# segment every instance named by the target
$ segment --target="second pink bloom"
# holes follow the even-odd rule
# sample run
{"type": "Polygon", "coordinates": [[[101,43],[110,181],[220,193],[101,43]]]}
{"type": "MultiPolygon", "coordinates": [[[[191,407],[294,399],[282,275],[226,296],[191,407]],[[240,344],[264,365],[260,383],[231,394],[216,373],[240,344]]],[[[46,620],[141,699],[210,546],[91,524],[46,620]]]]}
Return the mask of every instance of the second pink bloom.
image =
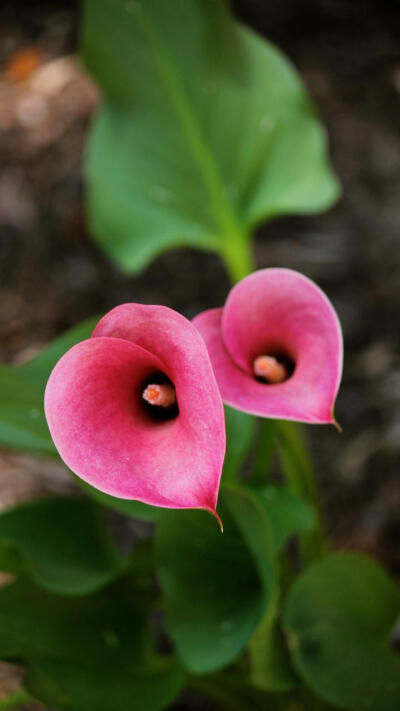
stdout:
{"type": "Polygon", "coordinates": [[[334,405],[342,373],[342,335],[339,321],[331,303],[318,286],[300,273],[287,269],[271,268],[255,272],[242,280],[230,291],[224,307],[202,312],[193,322],[203,337],[208,349],[223,401],[234,408],[260,416],[313,423],[334,423],[334,405]]]}

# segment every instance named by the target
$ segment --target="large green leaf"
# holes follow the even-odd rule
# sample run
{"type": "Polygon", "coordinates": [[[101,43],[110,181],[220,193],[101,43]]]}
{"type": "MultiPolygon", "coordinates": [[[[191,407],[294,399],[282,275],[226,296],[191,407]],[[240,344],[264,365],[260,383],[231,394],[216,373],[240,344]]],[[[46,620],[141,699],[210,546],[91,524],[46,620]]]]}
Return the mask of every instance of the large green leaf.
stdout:
{"type": "Polygon", "coordinates": [[[80,595],[89,593],[103,587],[122,571],[123,563],[105,532],[103,522],[100,517],[98,507],[87,500],[69,497],[57,497],[28,503],[0,515],[0,569],[27,574],[39,585],[56,593],[72,595],[80,595]]]}
{"type": "Polygon", "coordinates": [[[218,509],[224,524],[223,535],[216,522],[208,513],[197,511],[170,512],[157,524],[156,545],[159,577],[164,594],[167,612],[167,627],[183,663],[194,673],[204,673],[221,668],[236,658],[245,645],[273,597],[275,589],[275,576],[271,553],[271,535],[266,514],[251,493],[231,487],[222,487],[218,509]]]}
{"type": "Polygon", "coordinates": [[[313,506],[314,527],[308,528],[298,528],[301,558],[305,565],[324,554],[326,546],[324,529],[320,509],[320,504],[316,487],[315,478],[312,466],[305,442],[305,437],[302,436],[301,427],[298,423],[283,420],[274,422],[275,440],[283,473],[289,489],[297,497],[304,501],[310,502],[313,506]]]}
{"type": "Polygon", "coordinates": [[[28,692],[48,706],[65,711],[130,711],[159,711],[171,703],[182,687],[184,676],[177,666],[166,659],[153,656],[146,621],[146,612],[130,582],[124,579],[99,593],[81,598],[64,597],[47,593],[23,579],[0,589],[0,658],[9,661],[16,661],[29,667],[25,683],[28,692]]]}
{"type": "Polygon", "coordinates": [[[85,0],[82,39],[83,59],[105,93],[106,101],[93,126],[88,149],[87,169],[89,214],[95,239],[123,270],[138,272],[160,251],[183,244],[221,252],[236,272],[247,269],[237,243],[247,239],[249,230],[262,219],[286,213],[310,213],[329,207],[338,195],[338,186],[327,162],[325,133],[296,73],[280,51],[232,19],[223,0],[145,0],[85,0]]]}
{"type": "Polygon", "coordinates": [[[294,663],[299,674],[317,694],[336,706],[354,711],[393,711],[400,708],[400,654],[391,648],[390,635],[400,613],[400,591],[376,563],[362,555],[347,553],[338,553],[311,566],[294,584],[288,599],[285,615],[285,622],[294,663]]]}
{"type": "Polygon", "coordinates": [[[74,344],[90,336],[97,319],[91,319],[83,322],[58,338],[48,346],[35,358],[30,362],[17,367],[7,366],[0,363],[0,445],[14,449],[50,455],[55,455],[56,451],[47,426],[43,408],[43,400],[46,383],[52,369],[60,357],[74,344]]]}

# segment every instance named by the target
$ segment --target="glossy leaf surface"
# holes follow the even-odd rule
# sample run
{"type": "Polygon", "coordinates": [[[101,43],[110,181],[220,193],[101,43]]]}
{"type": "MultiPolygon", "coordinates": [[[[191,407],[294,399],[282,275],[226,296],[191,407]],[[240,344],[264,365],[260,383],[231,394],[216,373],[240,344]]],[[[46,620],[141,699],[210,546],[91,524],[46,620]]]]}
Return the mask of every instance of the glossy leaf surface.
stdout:
{"type": "Polygon", "coordinates": [[[315,693],[336,706],[353,711],[391,711],[400,707],[400,655],[391,644],[391,634],[400,613],[400,593],[395,584],[375,562],[362,555],[350,553],[338,553],[311,566],[294,584],[288,598],[285,614],[285,624],[294,663],[299,674],[315,693]]]}
{"type": "Polygon", "coordinates": [[[143,711],[159,711],[169,705],[179,692],[184,682],[184,677],[180,669],[169,660],[152,655],[144,608],[137,598],[134,588],[125,579],[97,594],[81,598],[64,597],[47,593],[22,578],[21,581],[0,588],[0,659],[20,662],[28,667],[25,685],[28,692],[47,706],[65,711],[132,711],[133,706],[143,711]]]}
{"type": "Polygon", "coordinates": [[[262,219],[291,212],[310,213],[327,208],[337,198],[338,185],[327,163],[325,134],[295,70],[276,48],[232,19],[223,0],[179,0],[171,4],[158,0],[131,2],[124,0],[86,0],[82,39],[84,62],[105,93],[106,101],[93,126],[89,144],[87,169],[89,214],[95,239],[124,271],[139,272],[161,251],[183,245],[219,251],[229,260],[235,250],[231,242],[244,240],[249,229],[262,219]]]}
{"type": "Polygon", "coordinates": [[[88,500],[69,497],[57,497],[32,502],[5,512],[0,515],[0,569],[29,575],[38,585],[56,593],[68,595],[78,595],[87,594],[106,585],[111,580],[121,573],[123,563],[106,533],[97,507],[88,500]]]}
{"type": "Polygon", "coordinates": [[[159,577],[166,601],[167,629],[175,644],[182,662],[194,673],[204,673],[222,668],[234,659],[244,647],[272,598],[275,588],[275,575],[272,559],[271,534],[267,518],[262,508],[251,494],[245,491],[226,486],[222,487],[218,509],[224,525],[223,535],[210,515],[198,511],[176,512],[170,511],[161,520],[157,528],[156,541],[159,577]]]}

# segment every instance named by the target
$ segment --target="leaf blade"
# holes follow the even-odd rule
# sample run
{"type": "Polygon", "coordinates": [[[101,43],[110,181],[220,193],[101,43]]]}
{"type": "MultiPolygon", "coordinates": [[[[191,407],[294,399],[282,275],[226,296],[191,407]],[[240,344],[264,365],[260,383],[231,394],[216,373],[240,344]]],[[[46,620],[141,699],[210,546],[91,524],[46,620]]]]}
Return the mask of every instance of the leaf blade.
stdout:
{"type": "Polygon", "coordinates": [[[355,711],[371,711],[377,708],[381,711],[390,711],[400,704],[400,657],[389,647],[389,635],[400,612],[400,595],[396,586],[376,563],[362,555],[353,553],[337,553],[311,566],[294,584],[288,598],[285,613],[285,624],[294,663],[299,674],[316,693],[332,704],[355,711]]]}
{"type": "Polygon", "coordinates": [[[160,582],[165,596],[167,613],[167,628],[186,667],[196,674],[213,671],[227,665],[243,649],[265,609],[271,602],[275,585],[275,574],[270,552],[270,533],[267,520],[258,504],[248,492],[225,485],[222,489],[220,512],[224,523],[224,534],[220,532],[215,521],[206,513],[190,511],[176,513],[171,511],[158,524],[156,535],[156,547],[160,582]]]}
{"type": "Polygon", "coordinates": [[[23,579],[0,589],[0,659],[23,662],[28,668],[25,684],[27,691],[46,705],[66,711],[108,711],[111,707],[117,711],[132,711],[132,698],[142,711],[159,711],[172,702],[182,688],[185,678],[181,669],[168,658],[154,656],[151,650],[145,608],[130,580],[125,578],[108,588],[84,598],[54,595],[40,589],[23,579]]]}
{"type": "Polygon", "coordinates": [[[0,568],[8,570],[7,561],[10,551],[16,553],[18,564],[10,571],[29,575],[40,586],[52,592],[67,595],[85,595],[103,587],[121,574],[124,564],[106,533],[96,506],[87,500],[70,497],[56,497],[30,502],[0,514],[0,568]]]}
{"type": "Polygon", "coordinates": [[[250,228],[266,217],[293,212],[314,212],[328,207],[338,196],[338,185],[327,163],[325,134],[295,72],[279,51],[233,20],[222,2],[189,0],[175,3],[167,9],[157,0],[131,5],[121,2],[86,0],[83,28],[83,57],[86,65],[105,90],[106,103],[95,122],[89,144],[87,170],[89,215],[95,239],[123,271],[138,272],[163,249],[184,245],[228,253],[230,241],[246,242],[250,228]]]}

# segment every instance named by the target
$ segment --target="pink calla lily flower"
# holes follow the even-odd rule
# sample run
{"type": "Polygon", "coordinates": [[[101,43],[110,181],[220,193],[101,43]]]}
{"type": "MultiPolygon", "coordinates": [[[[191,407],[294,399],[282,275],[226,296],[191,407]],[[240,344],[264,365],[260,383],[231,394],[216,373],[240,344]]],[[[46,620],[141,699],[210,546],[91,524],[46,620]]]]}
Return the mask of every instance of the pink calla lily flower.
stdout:
{"type": "Polygon", "coordinates": [[[336,423],[333,410],[342,372],[342,335],[339,320],[331,303],[318,286],[297,271],[280,268],[268,268],[253,273],[234,286],[228,296],[224,307],[205,311],[194,318],[194,323],[203,337],[208,349],[223,401],[234,408],[259,416],[313,423],[336,423]]]}
{"type": "Polygon", "coordinates": [[[124,303],[111,311],[97,324],[91,338],[75,345],[58,362],[48,380],[45,396],[45,411],[51,435],[61,457],[74,473],[99,490],[120,498],[137,500],[160,507],[206,509],[218,517],[215,511],[225,449],[225,430],[223,406],[205,344],[195,327],[184,317],[167,307],[124,303]]]}

